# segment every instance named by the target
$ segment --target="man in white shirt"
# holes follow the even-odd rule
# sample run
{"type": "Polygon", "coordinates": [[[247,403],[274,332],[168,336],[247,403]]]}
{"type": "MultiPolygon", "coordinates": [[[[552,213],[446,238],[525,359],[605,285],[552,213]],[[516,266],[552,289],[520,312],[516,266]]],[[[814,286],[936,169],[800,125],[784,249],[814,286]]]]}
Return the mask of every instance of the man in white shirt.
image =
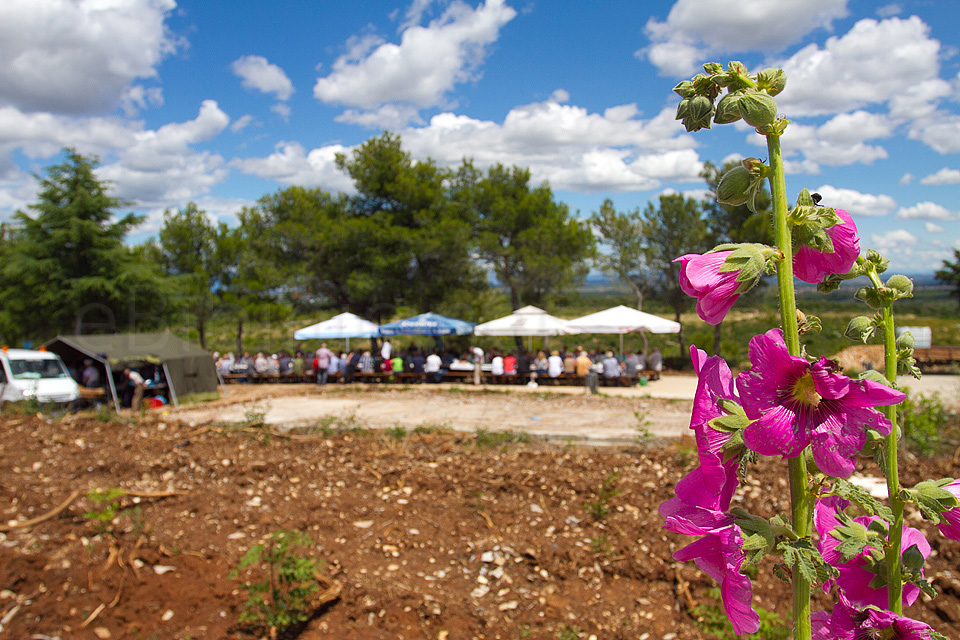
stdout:
{"type": "Polygon", "coordinates": [[[392,346],[388,339],[384,338],[380,353],[381,357],[384,361],[391,359],[392,353],[392,346]]]}
{"type": "Polygon", "coordinates": [[[471,350],[474,357],[474,384],[478,386],[481,382],[481,375],[484,352],[481,348],[475,346],[471,350]]]}
{"type": "Polygon", "coordinates": [[[427,357],[425,362],[424,371],[427,375],[427,379],[435,382],[439,382],[443,376],[440,372],[442,363],[440,356],[435,353],[430,353],[427,357]]]}
{"type": "Polygon", "coordinates": [[[145,382],[143,378],[137,371],[126,368],[123,372],[129,386],[124,395],[130,394],[130,407],[135,411],[139,410],[142,400],[145,387],[145,382]]]}

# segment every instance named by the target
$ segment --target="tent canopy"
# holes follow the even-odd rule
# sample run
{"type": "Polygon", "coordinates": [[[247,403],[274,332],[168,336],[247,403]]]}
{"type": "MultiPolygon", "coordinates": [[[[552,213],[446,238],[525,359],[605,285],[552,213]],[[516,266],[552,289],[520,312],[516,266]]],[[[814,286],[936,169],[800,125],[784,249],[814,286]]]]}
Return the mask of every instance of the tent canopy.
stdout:
{"type": "Polygon", "coordinates": [[[85,358],[95,359],[114,371],[122,370],[125,366],[147,363],[163,366],[173,400],[189,394],[217,392],[218,380],[214,361],[211,354],[197,346],[164,332],[149,333],[110,334],[106,335],[77,335],[59,336],[46,343],[47,350],[57,354],[67,363],[81,361],[85,358]]]}
{"type": "Polygon", "coordinates": [[[535,306],[529,305],[515,311],[511,314],[476,326],[474,330],[475,335],[482,336],[554,336],[579,332],[566,329],[567,321],[556,317],[535,306]]]}
{"type": "Polygon", "coordinates": [[[475,324],[461,320],[446,317],[432,312],[429,312],[412,317],[381,325],[379,329],[381,336],[412,335],[441,336],[446,335],[467,335],[473,332],[475,324]]]}
{"type": "Polygon", "coordinates": [[[294,333],[294,339],[299,340],[322,339],[367,338],[379,336],[379,326],[352,313],[346,312],[329,319],[299,330],[294,333]]]}
{"type": "Polygon", "coordinates": [[[653,333],[679,333],[681,327],[679,323],[621,305],[575,319],[567,323],[567,327],[584,333],[595,333],[622,334],[641,329],[653,333]]]}

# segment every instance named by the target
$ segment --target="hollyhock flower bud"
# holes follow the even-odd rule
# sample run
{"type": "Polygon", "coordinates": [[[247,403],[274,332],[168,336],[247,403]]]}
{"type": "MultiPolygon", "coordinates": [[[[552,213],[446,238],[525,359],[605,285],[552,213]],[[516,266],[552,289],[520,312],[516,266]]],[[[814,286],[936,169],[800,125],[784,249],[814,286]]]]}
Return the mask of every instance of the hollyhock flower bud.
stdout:
{"type": "Polygon", "coordinates": [[[754,127],[763,127],[771,124],[776,120],[777,107],[776,102],[772,97],[765,93],[759,92],[748,92],[739,97],[737,104],[740,114],[744,121],[754,127]]]}
{"type": "Polygon", "coordinates": [[[809,246],[801,246],[795,250],[793,262],[795,275],[803,281],[814,284],[820,283],[828,274],[845,274],[850,271],[860,254],[859,240],[856,226],[852,218],[845,210],[835,208],[835,212],[842,222],[834,225],[825,230],[833,245],[833,253],[826,253],[809,246]]]}

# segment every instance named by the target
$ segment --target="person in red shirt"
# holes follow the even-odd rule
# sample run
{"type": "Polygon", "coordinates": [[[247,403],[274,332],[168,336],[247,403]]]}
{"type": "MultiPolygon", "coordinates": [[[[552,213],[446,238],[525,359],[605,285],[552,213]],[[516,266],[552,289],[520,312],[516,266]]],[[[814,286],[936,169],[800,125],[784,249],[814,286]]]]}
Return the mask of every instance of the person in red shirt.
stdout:
{"type": "Polygon", "coordinates": [[[517,360],[513,353],[509,353],[503,360],[504,371],[504,375],[513,376],[517,374],[516,367],[517,360]]]}

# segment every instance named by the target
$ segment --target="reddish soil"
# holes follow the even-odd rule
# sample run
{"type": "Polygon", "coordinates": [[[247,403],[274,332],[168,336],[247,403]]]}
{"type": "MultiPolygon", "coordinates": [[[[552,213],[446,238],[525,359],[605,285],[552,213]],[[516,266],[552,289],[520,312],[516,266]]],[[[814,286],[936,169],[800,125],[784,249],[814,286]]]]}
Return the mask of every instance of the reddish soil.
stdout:
{"type": "MultiPolygon", "coordinates": [[[[301,529],[315,540],[314,555],[342,588],[338,599],[319,609],[298,636],[304,639],[628,638],[679,640],[707,637],[690,610],[693,603],[710,603],[711,580],[693,566],[674,563],[670,553],[692,540],[663,531],[657,509],[696,458],[688,439],[657,447],[585,448],[534,441],[487,445],[473,434],[448,432],[400,433],[351,431],[293,439],[264,436],[256,431],[166,422],[157,415],[104,423],[89,415],[60,419],[4,415],[0,419],[0,525],[34,518],[57,508],[75,489],[84,493],[49,521],[0,533],[0,637],[20,639],[251,639],[265,632],[237,625],[246,594],[228,575],[248,548],[280,529],[301,529]],[[98,507],[84,494],[97,487],[146,492],[176,491],[176,496],[122,498],[123,512],[105,525],[83,515],[98,507]],[[610,512],[596,519],[584,505],[607,505],[610,512]],[[603,499],[604,484],[620,493],[603,499]]],[[[960,545],[931,534],[935,554],[927,569],[941,595],[908,611],[952,638],[960,638],[960,545]]],[[[786,511],[787,488],[780,465],[768,460],[752,468],[742,491],[744,506],[765,515],[786,511]]],[[[788,614],[787,587],[764,571],[755,584],[755,605],[788,614]]],[[[904,483],[958,473],[951,459],[906,464],[904,483]]]]}

